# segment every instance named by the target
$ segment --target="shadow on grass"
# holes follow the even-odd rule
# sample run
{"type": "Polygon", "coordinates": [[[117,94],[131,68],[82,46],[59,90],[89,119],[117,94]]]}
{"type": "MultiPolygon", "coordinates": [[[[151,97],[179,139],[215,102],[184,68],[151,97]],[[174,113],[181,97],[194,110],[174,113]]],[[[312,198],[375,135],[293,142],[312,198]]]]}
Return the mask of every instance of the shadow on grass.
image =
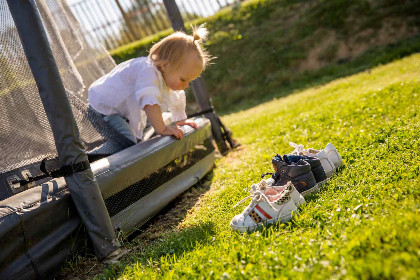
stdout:
{"type": "Polygon", "coordinates": [[[125,245],[132,250],[131,251],[130,255],[117,263],[105,268],[96,275],[94,275],[102,279],[115,279],[120,278],[123,272],[126,271],[127,267],[134,267],[138,266],[142,267],[158,267],[172,263],[181,258],[183,254],[193,250],[198,246],[210,244],[215,233],[215,228],[214,224],[210,222],[206,222],[180,230],[179,232],[172,232],[152,241],[145,239],[135,242],[138,244],[125,245]]]}
{"type": "Polygon", "coordinates": [[[179,227],[189,212],[200,200],[201,196],[210,190],[211,182],[213,178],[213,172],[211,172],[188,190],[174,200],[164,208],[154,217],[127,238],[125,246],[131,249],[130,255],[120,262],[107,268],[104,273],[105,279],[119,277],[127,265],[135,263],[146,266],[155,265],[159,265],[160,258],[177,258],[185,253],[193,250],[198,246],[210,243],[215,233],[215,226],[212,222],[201,223],[197,225],[186,227],[179,227]]]}
{"type": "Polygon", "coordinates": [[[62,269],[60,273],[56,278],[61,280],[74,279],[90,279],[94,278],[107,279],[114,279],[119,277],[127,266],[138,261],[141,265],[149,265],[151,260],[157,260],[163,256],[179,256],[186,252],[193,250],[198,244],[206,244],[210,242],[215,232],[215,226],[211,223],[204,223],[186,228],[178,228],[179,224],[183,221],[191,208],[198,203],[201,196],[210,190],[211,182],[213,178],[213,172],[210,172],[196,184],[175,199],[164,208],[155,216],[140,228],[128,237],[124,245],[131,250],[130,254],[124,257],[120,262],[108,266],[98,262],[91,251],[86,254],[74,256],[62,269]]]}
{"type": "Polygon", "coordinates": [[[231,103],[226,101],[224,96],[217,95],[212,97],[214,105],[220,115],[229,114],[248,109],[255,106],[272,100],[276,98],[284,97],[289,95],[296,91],[304,90],[316,86],[320,86],[336,79],[341,78],[362,72],[383,64],[386,64],[418,52],[420,52],[420,35],[403,40],[393,44],[373,48],[356,57],[351,57],[337,61],[319,69],[300,73],[289,73],[290,75],[281,82],[279,87],[273,90],[268,86],[269,91],[262,94],[260,93],[253,94],[252,96],[243,96],[231,103]]]}

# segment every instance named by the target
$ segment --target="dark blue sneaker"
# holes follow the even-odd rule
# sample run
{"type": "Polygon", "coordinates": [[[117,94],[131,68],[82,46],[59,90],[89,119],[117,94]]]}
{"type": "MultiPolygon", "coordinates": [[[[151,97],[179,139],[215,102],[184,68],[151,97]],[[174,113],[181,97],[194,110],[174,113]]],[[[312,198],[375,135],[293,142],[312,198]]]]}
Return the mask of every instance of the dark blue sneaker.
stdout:
{"type": "Polygon", "coordinates": [[[294,186],[297,190],[300,193],[304,196],[317,190],[318,186],[315,178],[311,170],[311,167],[309,163],[303,160],[300,160],[295,163],[288,163],[282,159],[279,155],[273,156],[272,162],[275,172],[276,173],[267,173],[260,176],[264,177],[266,175],[271,174],[274,181],[273,186],[281,186],[285,185],[290,181],[294,186]]]}
{"type": "Polygon", "coordinates": [[[284,154],[283,159],[286,163],[292,164],[290,163],[296,163],[300,160],[302,160],[306,161],[310,164],[311,168],[311,170],[315,178],[317,184],[323,184],[327,179],[327,177],[323,167],[322,166],[320,159],[316,157],[307,156],[303,155],[285,155],[284,154]]]}

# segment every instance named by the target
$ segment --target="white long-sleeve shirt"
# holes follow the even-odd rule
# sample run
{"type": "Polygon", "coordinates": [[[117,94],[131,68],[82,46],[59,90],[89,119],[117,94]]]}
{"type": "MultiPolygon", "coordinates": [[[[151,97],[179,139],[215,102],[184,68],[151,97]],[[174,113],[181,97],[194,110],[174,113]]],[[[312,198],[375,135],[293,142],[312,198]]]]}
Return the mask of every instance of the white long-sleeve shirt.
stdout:
{"type": "Polygon", "coordinates": [[[161,73],[153,64],[150,58],[146,57],[140,57],[129,60],[118,65],[109,73],[100,78],[91,85],[88,91],[88,96],[89,102],[93,109],[104,115],[111,115],[116,114],[124,117],[129,120],[129,126],[138,139],[142,139],[144,129],[146,125],[146,115],[143,109],[147,105],[151,105],[158,104],[161,108],[162,112],[169,111],[172,115],[172,122],[183,120],[187,118],[185,111],[186,101],[184,90],[176,91],[171,90],[166,84],[161,73]]]}

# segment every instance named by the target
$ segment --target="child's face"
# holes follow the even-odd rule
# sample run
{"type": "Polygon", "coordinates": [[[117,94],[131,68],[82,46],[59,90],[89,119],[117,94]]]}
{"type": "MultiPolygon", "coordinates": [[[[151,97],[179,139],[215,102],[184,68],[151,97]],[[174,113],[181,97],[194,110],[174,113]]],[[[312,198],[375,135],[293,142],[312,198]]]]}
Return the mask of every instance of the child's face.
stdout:
{"type": "Polygon", "coordinates": [[[188,88],[190,82],[196,79],[200,75],[202,71],[202,67],[199,62],[197,58],[194,54],[191,54],[186,56],[185,60],[178,69],[174,69],[167,65],[162,66],[161,69],[162,75],[168,87],[173,90],[182,90],[188,88]]]}

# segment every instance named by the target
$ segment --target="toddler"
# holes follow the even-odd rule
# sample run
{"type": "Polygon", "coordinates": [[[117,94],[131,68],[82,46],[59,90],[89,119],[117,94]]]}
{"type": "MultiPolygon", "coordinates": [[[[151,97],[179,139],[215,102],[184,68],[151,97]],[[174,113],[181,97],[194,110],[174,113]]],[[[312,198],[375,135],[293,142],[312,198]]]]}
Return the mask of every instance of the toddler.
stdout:
{"type": "Polygon", "coordinates": [[[176,32],[166,37],[151,47],[149,57],[140,57],[121,63],[110,72],[93,83],[90,87],[88,93],[89,104],[95,110],[101,114],[110,125],[134,143],[142,139],[147,117],[155,132],[161,135],[172,135],[179,139],[183,138],[183,132],[178,126],[185,125],[197,128],[196,122],[187,120],[185,111],[186,101],[184,89],[188,87],[189,83],[197,78],[208,64],[211,58],[200,43],[205,39],[208,33],[207,29],[203,25],[193,29],[193,35],[189,36],[182,32],[176,32]],[[172,115],[171,120],[176,123],[173,127],[165,125],[162,116],[162,111],[169,111],[172,115]]]}

